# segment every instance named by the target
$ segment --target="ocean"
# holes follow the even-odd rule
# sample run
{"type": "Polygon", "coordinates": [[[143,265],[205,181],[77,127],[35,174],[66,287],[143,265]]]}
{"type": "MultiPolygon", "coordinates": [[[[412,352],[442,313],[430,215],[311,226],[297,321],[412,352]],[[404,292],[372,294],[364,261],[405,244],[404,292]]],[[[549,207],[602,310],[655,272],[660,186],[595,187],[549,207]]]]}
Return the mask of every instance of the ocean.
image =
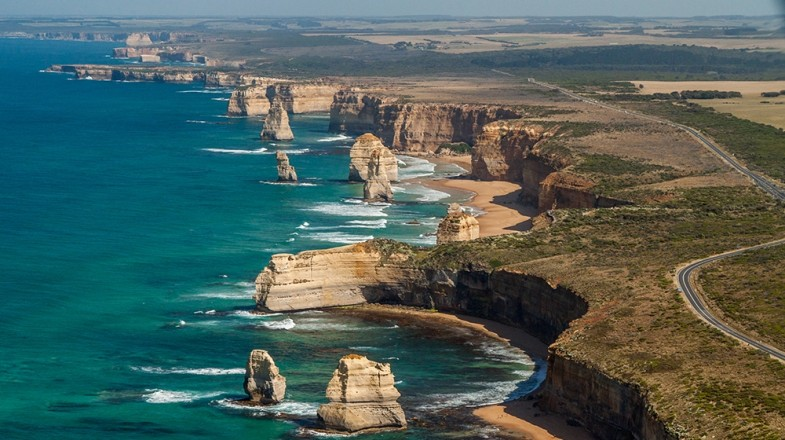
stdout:
{"type": "MultiPolygon", "coordinates": [[[[534,362],[522,352],[490,340],[447,332],[443,335],[391,321],[371,321],[319,311],[261,316],[253,314],[253,280],[273,254],[336,246],[381,236],[424,246],[433,245],[435,229],[449,202],[464,199],[407,182],[395,184],[395,204],[368,204],[361,201],[362,185],[346,184],[351,138],[327,132],[328,114],[294,115],[290,120],[297,140],[289,143],[261,142],[258,136],[263,124],[259,118],[227,118],[225,112],[230,89],[205,90],[192,85],[87,81],[40,71],[52,63],[120,63],[107,57],[112,44],[0,39],[0,299],[0,439],[162,438],[259,439],[311,438],[317,405],[326,402],[324,391],[341,355],[357,352],[377,361],[391,362],[406,415],[420,420],[406,432],[369,435],[363,438],[379,439],[493,436],[493,432],[465,418],[458,424],[438,422],[444,414],[525,394],[538,381],[534,362]],[[288,382],[286,402],[266,409],[247,409],[232,403],[241,397],[246,356],[256,347],[270,351],[288,382]],[[286,150],[301,180],[300,184],[277,184],[274,152],[286,150]]],[[[421,159],[400,157],[403,179],[457,171],[453,168],[439,168],[421,159]]]]}

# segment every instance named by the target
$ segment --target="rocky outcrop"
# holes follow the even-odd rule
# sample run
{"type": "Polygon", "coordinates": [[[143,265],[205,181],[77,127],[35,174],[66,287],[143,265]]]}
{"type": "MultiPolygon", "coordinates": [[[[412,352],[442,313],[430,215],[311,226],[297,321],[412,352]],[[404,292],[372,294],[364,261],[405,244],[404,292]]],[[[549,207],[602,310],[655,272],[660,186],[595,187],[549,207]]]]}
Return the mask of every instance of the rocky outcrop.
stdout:
{"type": "Polygon", "coordinates": [[[256,291],[254,298],[260,310],[275,312],[302,310],[362,304],[368,302],[392,301],[401,302],[393,297],[407,295],[412,284],[410,279],[423,275],[419,271],[407,269],[404,264],[409,258],[409,253],[388,251],[381,245],[382,241],[375,241],[336,248],[304,252],[296,255],[288,254],[273,255],[268,265],[256,278],[256,291]],[[382,260],[388,264],[381,265],[382,260]]]}
{"type": "Polygon", "coordinates": [[[522,120],[500,121],[485,125],[472,150],[472,177],[482,180],[499,180],[521,182],[523,178],[523,161],[537,145],[550,138],[555,133],[545,129],[541,126],[528,124],[522,120]]]}
{"type": "Polygon", "coordinates": [[[273,404],[281,402],[285,398],[286,384],[286,378],[280,374],[279,370],[274,361],[267,351],[263,350],[255,349],[250,354],[247,362],[244,385],[245,392],[247,393],[251,402],[262,404],[273,404]]]}
{"type": "Polygon", "coordinates": [[[270,84],[261,81],[261,83],[253,86],[239,87],[232,92],[228,105],[227,114],[231,116],[259,116],[268,114],[271,102],[267,95],[267,89],[270,84]]]}
{"type": "Polygon", "coordinates": [[[394,377],[391,371],[390,364],[374,362],[363,356],[351,354],[342,358],[327,387],[326,394],[329,403],[320,406],[317,413],[319,419],[329,430],[353,432],[366,430],[393,429],[406,428],[407,424],[402,407],[396,400],[401,396],[394,384],[394,377]]]}
{"type": "Polygon", "coordinates": [[[382,149],[376,149],[372,151],[367,167],[367,179],[364,183],[364,200],[369,201],[383,201],[387,202],[393,200],[393,192],[386,171],[386,166],[382,162],[382,149]]]}
{"type": "Polygon", "coordinates": [[[552,172],[539,185],[539,192],[537,201],[538,211],[543,212],[550,209],[571,208],[606,208],[630,204],[630,202],[594,194],[593,189],[595,185],[592,181],[576,175],[565,172],[552,172]]]}
{"type": "Polygon", "coordinates": [[[369,132],[378,135],[385,144],[395,149],[404,151],[435,152],[443,143],[462,142],[473,144],[485,124],[502,119],[516,119],[521,117],[520,113],[508,108],[492,106],[456,104],[416,104],[402,103],[392,98],[369,95],[354,90],[343,90],[336,94],[330,110],[331,115],[330,124],[331,131],[355,134],[369,132]]]}
{"type": "Polygon", "coordinates": [[[254,85],[241,87],[233,92],[228,105],[227,114],[238,116],[257,116],[267,114],[271,102],[276,99],[280,99],[288,112],[295,114],[329,111],[335,93],[339,89],[338,85],[327,83],[295,83],[288,81],[271,78],[259,78],[254,85]]]}
{"type": "Polygon", "coordinates": [[[450,242],[472,240],[478,238],[480,229],[479,223],[476,218],[464,212],[459,204],[450,204],[448,208],[448,213],[438,226],[437,231],[437,245],[450,242]]]}
{"type": "Polygon", "coordinates": [[[295,139],[293,133],[289,125],[289,120],[288,115],[282,104],[278,99],[272,103],[269,111],[265,119],[264,127],[260,135],[262,139],[267,140],[287,141],[295,139]]]}
{"type": "Polygon", "coordinates": [[[296,182],[298,180],[297,177],[296,172],[294,167],[290,165],[288,156],[282,151],[276,152],[277,167],[278,177],[278,181],[292,182],[296,182]]]}
{"type": "Polygon", "coordinates": [[[358,137],[350,150],[349,181],[366,182],[369,177],[368,167],[374,154],[378,155],[378,160],[389,180],[394,181],[398,181],[398,162],[395,156],[382,142],[379,138],[369,133],[358,137]]]}
{"type": "Polygon", "coordinates": [[[128,35],[125,41],[126,46],[135,47],[149,46],[153,44],[153,42],[149,34],[143,33],[132,33],[128,35]]]}
{"type": "Polygon", "coordinates": [[[472,177],[481,180],[500,180],[520,183],[522,187],[520,199],[523,203],[536,206],[540,212],[562,208],[601,208],[630,204],[628,202],[595,194],[594,190],[595,184],[590,180],[562,170],[570,165],[569,159],[553,154],[543,154],[543,146],[558,132],[558,127],[548,130],[538,125],[529,124],[524,120],[494,122],[485,126],[472,151],[472,177]]]}

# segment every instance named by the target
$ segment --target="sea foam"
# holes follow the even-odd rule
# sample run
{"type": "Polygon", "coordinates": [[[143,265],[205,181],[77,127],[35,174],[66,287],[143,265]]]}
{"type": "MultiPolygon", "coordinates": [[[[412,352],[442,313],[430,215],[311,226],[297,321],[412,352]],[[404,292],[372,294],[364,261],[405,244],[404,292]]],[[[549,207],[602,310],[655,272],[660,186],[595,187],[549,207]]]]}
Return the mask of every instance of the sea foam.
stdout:
{"type": "Polygon", "coordinates": [[[142,397],[147,403],[157,404],[178,403],[189,402],[216,397],[222,394],[221,392],[211,393],[199,393],[187,391],[176,391],[157,389],[148,389],[142,397]]]}
{"type": "Polygon", "coordinates": [[[181,368],[177,367],[171,368],[165,368],[149,366],[132,366],[131,370],[152,374],[166,375],[170,374],[179,375],[199,375],[210,376],[233,375],[240,375],[245,373],[245,368],[239,368],[226,369],[216,368],[181,368]]]}
{"type": "Polygon", "coordinates": [[[207,148],[203,149],[203,151],[226,154],[243,154],[248,155],[269,154],[267,148],[262,147],[258,149],[252,150],[232,149],[212,148],[207,148]]]}

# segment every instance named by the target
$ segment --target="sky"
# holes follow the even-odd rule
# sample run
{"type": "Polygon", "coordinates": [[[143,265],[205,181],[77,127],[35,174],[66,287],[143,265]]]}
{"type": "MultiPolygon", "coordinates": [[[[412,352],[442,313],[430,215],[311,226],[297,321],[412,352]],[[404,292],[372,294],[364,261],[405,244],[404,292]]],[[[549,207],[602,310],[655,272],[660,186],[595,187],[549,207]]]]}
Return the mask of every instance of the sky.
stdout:
{"type": "Polygon", "coordinates": [[[597,15],[624,16],[676,16],[723,15],[766,15],[785,14],[785,0],[542,0],[275,0],[139,0],[125,1],[103,0],[0,0],[0,16],[17,15],[59,15],[104,16],[139,15],[202,16],[245,16],[262,17],[277,16],[397,16],[420,15],[487,16],[574,16],[597,15]]]}

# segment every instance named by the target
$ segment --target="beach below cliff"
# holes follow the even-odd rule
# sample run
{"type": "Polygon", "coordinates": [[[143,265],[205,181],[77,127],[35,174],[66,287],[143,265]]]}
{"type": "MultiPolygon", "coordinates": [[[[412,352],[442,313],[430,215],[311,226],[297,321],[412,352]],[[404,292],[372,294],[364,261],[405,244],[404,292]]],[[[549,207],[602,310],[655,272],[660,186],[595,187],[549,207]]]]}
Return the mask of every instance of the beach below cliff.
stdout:
{"type": "MultiPolygon", "coordinates": [[[[460,191],[473,194],[466,205],[475,208],[478,212],[477,219],[480,224],[480,237],[501,235],[516,232],[526,231],[532,227],[532,218],[538,214],[536,207],[526,205],[519,202],[519,198],[522,188],[520,184],[506,181],[478,181],[465,175],[448,178],[424,179],[419,183],[434,190],[449,192],[460,191]]],[[[428,157],[428,160],[437,164],[450,164],[459,166],[467,170],[471,170],[471,157],[467,155],[460,156],[450,156],[428,157]]]]}
{"type": "MultiPolygon", "coordinates": [[[[453,314],[402,306],[369,304],[360,306],[332,309],[331,313],[353,316],[371,320],[391,320],[401,325],[423,327],[430,330],[444,332],[446,328],[457,329],[466,329],[477,335],[499,341],[526,352],[543,368],[548,350],[548,346],[521,329],[489,320],[465,315],[453,314]]],[[[590,434],[580,427],[570,425],[567,418],[554,414],[546,414],[537,407],[537,398],[525,397],[523,399],[479,407],[472,411],[473,415],[499,430],[498,434],[505,438],[543,440],[564,439],[587,440],[593,438],[590,434]]]]}

